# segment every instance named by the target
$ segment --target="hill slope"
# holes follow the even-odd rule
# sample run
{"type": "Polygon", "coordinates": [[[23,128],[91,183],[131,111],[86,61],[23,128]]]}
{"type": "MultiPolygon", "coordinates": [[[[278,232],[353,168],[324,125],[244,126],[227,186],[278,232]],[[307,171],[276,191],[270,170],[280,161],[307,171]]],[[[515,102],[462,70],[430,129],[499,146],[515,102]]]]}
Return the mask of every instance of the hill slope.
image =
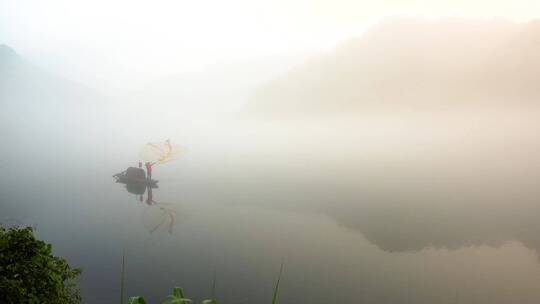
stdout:
{"type": "Polygon", "coordinates": [[[0,113],[0,135],[4,143],[0,152],[13,154],[18,157],[21,150],[30,151],[39,147],[43,152],[43,148],[52,145],[55,139],[61,142],[73,139],[83,139],[91,131],[95,133],[103,122],[106,115],[99,109],[103,109],[106,99],[93,90],[75,82],[57,76],[33,65],[6,45],[0,45],[0,105],[2,109],[0,113]]]}
{"type": "Polygon", "coordinates": [[[56,76],[33,65],[20,56],[12,49],[5,45],[0,45],[0,101],[3,106],[18,104],[26,104],[33,106],[44,105],[53,106],[80,105],[86,102],[95,101],[98,96],[94,91],[82,85],[56,76]]]}
{"type": "Polygon", "coordinates": [[[323,113],[361,110],[384,107],[388,108],[445,109],[449,107],[477,105],[511,105],[535,102],[540,96],[540,90],[537,85],[540,74],[540,21],[518,24],[502,20],[477,20],[452,18],[436,20],[405,18],[391,18],[373,27],[360,37],[344,43],[332,51],[316,58],[260,88],[253,97],[248,107],[251,113],[268,114],[323,113]]]}

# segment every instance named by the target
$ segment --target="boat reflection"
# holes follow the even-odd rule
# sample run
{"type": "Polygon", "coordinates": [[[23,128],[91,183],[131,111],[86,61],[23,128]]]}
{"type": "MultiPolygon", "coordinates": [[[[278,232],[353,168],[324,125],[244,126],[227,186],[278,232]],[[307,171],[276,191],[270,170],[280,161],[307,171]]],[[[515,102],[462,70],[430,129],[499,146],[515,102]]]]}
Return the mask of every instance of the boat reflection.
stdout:
{"type": "Polygon", "coordinates": [[[158,188],[156,184],[149,184],[133,182],[123,182],[117,180],[117,183],[121,183],[125,185],[125,189],[130,193],[135,194],[139,203],[147,205],[142,215],[142,222],[146,229],[151,233],[161,230],[160,228],[166,228],[169,234],[172,234],[175,223],[177,218],[176,205],[172,203],[163,202],[156,200],[154,193],[154,189],[158,188]]]}

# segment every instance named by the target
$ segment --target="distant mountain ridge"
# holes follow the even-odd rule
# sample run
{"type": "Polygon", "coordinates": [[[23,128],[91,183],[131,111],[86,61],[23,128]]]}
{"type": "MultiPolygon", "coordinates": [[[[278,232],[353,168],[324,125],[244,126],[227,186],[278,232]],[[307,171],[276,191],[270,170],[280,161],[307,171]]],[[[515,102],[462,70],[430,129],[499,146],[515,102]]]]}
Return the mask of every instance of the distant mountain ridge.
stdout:
{"type": "Polygon", "coordinates": [[[452,18],[434,20],[411,18],[390,18],[373,27],[360,37],[346,42],[327,54],[317,57],[259,88],[248,106],[249,113],[270,114],[297,114],[354,111],[382,107],[388,108],[441,109],[458,106],[481,105],[512,105],[537,102],[540,97],[540,89],[537,84],[540,74],[540,20],[526,23],[514,23],[500,19],[483,20],[452,18]]]}
{"type": "Polygon", "coordinates": [[[60,106],[73,105],[79,105],[96,101],[100,97],[97,92],[81,84],[62,78],[37,67],[20,56],[17,52],[7,45],[0,45],[0,104],[25,104],[30,107],[40,105],[60,106]]]}
{"type": "Polygon", "coordinates": [[[0,113],[0,136],[3,140],[4,146],[0,150],[6,158],[9,153],[16,159],[19,152],[25,146],[27,150],[41,149],[57,140],[61,142],[70,136],[70,140],[100,129],[106,116],[104,109],[107,99],[97,92],[79,83],[63,78],[34,65],[7,45],[0,45],[0,105],[2,109],[0,113]]]}

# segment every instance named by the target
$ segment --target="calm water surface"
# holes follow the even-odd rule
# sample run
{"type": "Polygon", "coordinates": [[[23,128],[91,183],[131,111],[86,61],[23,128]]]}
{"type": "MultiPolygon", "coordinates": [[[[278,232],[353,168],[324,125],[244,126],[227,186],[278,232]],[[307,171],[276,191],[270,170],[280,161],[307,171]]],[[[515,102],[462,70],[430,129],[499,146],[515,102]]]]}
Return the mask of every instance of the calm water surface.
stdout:
{"type": "MultiPolygon", "coordinates": [[[[125,153],[122,143],[97,145],[103,149],[65,146],[50,153],[35,153],[35,157],[7,155],[2,162],[0,215],[3,222],[35,226],[39,237],[53,244],[56,252],[84,270],[79,282],[85,303],[118,303],[122,252],[126,255],[127,295],[141,295],[156,304],[175,286],[182,286],[190,297],[200,299],[209,295],[214,271],[217,277],[216,295],[224,303],[269,303],[281,261],[286,263],[279,297],[282,303],[537,303],[540,299],[540,209],[537,168],[533,157],[538,150],[522,147],[531,140],[513,141],[509,149],[498,149],[493,153],[473,153],[461,147],[458,151],[418,142],[410,145],[409,153],[387,151],[375,158],[363,153],[336,154],[330,159],[321,160],[316,150],[278,156],[222,149],[221,153],[202,152],[209,147],[191,147],[191,152],[168,164],[156,167],[154,174],[159,181],[159,188],[152,191],[154,203],[147,204],[148,191],[140,197],[113,181],[112,175],[137,161],[136,154],[125,153]]],[[[488,151],[491,143],[482,142],[488,151]]]]}

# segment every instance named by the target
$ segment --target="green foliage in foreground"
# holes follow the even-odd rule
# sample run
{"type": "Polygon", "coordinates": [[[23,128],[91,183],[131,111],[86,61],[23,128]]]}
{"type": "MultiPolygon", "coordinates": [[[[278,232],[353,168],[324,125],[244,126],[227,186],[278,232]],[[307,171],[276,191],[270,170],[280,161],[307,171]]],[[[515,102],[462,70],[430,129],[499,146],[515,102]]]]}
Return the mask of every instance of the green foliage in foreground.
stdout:
{"type": "MultiPolygon", "coordinates": [[[[192,303],[193,301],[185,297],[183,292],[181,288],[175,286],[171,295],[167,296],[167,298],[160,304],[181,304],[192,303]]],[[[276,284],[274,288],[272,300],[272,304],[276,304],[277,302],[280,281],[283,270],[283,264],[282,262],[276,284]]],[[[218,304],[218,301],[214,298],[215,280],[215,276],[212,288],[212,299],[207,299],[202,301],[201,304],[218,304]]],[[[130,297],[127,304],[146,304],[145,300],[139,296],[134,297],[130,297]]]]}
{"type": "Polygon", "coordinates": [[[46,303],[63,304],[80,303],[81,298],[78,290],[71,281],[81,273],[80,269],[72,268],[63,258],[52,256],[51,245],[35,238],[32,228],[14,228],[6,229],[0,226],[0,303],[46,303]]]}
{"type": "MultiPolygon", "coordinates": [[[[183,292],[181,288],[177,287],[176,286],[173,290],[172,294],[168,296],[167,297],[162,303],[163,304],[181,304],[192,303],[193,301],[192,300],[185,297],[183,292]]],[[[139,296],[135,296],[137,297],[130,297],[128,301],[128,304],[146,304],[145,300],[141,297],[139,296]]],[[[206,299],[201,302],[201,304],[218,304],[217,300],[213,299],[206,299]]]]}

